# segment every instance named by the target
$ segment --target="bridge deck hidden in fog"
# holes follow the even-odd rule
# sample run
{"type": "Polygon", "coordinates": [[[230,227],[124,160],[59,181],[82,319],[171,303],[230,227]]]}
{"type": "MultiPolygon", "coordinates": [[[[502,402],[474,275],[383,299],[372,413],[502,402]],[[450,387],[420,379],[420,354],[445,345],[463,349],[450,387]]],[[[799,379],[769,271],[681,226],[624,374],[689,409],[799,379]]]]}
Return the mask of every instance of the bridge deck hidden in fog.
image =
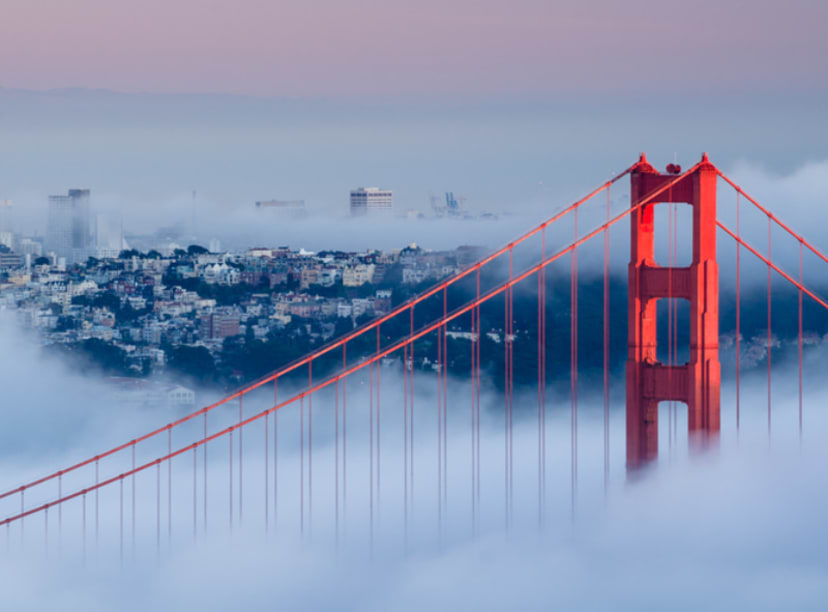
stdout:
{"type": "Polygon", "coordinates": [[[437,429],[436,470],[420,476],[419,486],[438,491],[436,513],[447,513],[450,474],[470,478],[468,498],[453,497],[452,505],[468,513],[472,534],[479,524],[485,473],[481,465],[481,383],[496,375],[501,404],[503,469],[501,487],[507,525],[514,510],[515,287],[535,287],[537,294],[537,344],[530,357],[537,368],[537,494],[539,519],[546,513],[548,374],[547,266],[568,259],[571,277],[570,354],[571,496],[574,504],[578,475],[578,250],[603,238],[603,271],[602,320],[603,375],[604,485],[610,473],[610,302],[609,297],[610,229],[629,216],[630,238],[626,380],[626,469],[635,471],[658,456],[658,403],[686,403],[689,440],[703,447],[716,444],[720,430],[719,289],[717,234],[736,240],[735,427],[739,427],[741,256],[759,259],[768,272],[767,341],[768,395],[768,434],[771,427],[771,273],[778,275],[798,294],[799,433],[802,429],[803,298],[828,310],[827,302],[803,283],[803,252],[823,266],[828,258],[763,207],[713,165],[706,156],[684,172],[672,163],[661,174],[642,156],[636,163],[538,226],[473,265],[365,325],[207,407],[76,464],[0,494],[0,526],[30,538],[42,529],[48,548],[50,528],[57,533],[58,548],[70,521],[73,538],[79,531],[86,550],[88,520],[97,541],[102,522],[119,525],[119,546],[123,556],[125,520],[135,538],[136,511],[148,512],[160,548],[162,530],[172,539],[174,506],[183,506],[192,538],[206,530],[209,516],[227,512],[230,522],[260,523],[262,531],[273,527],[280,507],[298,507],[298,521],[288,528],[303,532],[311,522],[314,491],[327,490],[338,536],[348,503],[367,504],[370,537],[380,501],[401,510],[407,528],[414,490],[415,460],[415,415],[437,429]],[[300,459],[296,489],[279,488],[278,439],[287,435],[278,417],[287,410],[297,416],[300,459]],[[467,330],[466,356],[470,364],[467,401],[449,401],[449,386],[462,384],[448,376],[448,328],[467,330]],[[482,308],[502,318],[502,372],[483,371],[480,357],[482,308]],[[334,430],[334,441],[324,457],[332,462],[332,479],[313,481],[313,418],[334,430]],[[790,235],[799,248],[797,273],[789,274],[771,256],[771,228],[790,235]],[[758,209],[768,225],[768,244],[749,244],[740,230],[740,208],[758,209]],[[368,474],[349,474],[347,436],[355,427],[368,430],[356,443],[368,445],[368,474]],[[468,423],[469,453],[448,465],[449,418],[468,423]],[[655,206],[669,206],[668,266],[656,264],[655,206]],[[736,200],[736,227],[727,227],[717,215],[717,187],[733,188],[736,200]],[[689,359],[678,363],[678,299],[689,304],[689,359]],[[348,422],[349,382],[357,378],[363,396],[367,388],[367,418],[348,422]],[[668,300],[667,360],[657,359],[657,301],[668,300]],[[610,189],[627,176],[630,182],[630,205],[611,217],[610,189]],[[426,341],[438,348],[436,373],[414,369],[415,354],[426,341]],[[99,498],[104,490],[118,490],[118,520],[99,517],[99,498]],[[578,231],[578,213],[589,200],[599,205],[600,221],[587,232],[578,231]],[[676,266],[678,233],[692,231],[692,257],[688,266],[676,266]],[[675,203],[690,204],[693,228],[679,226],[675,203]],[[516,250],[532,245],[532,263],[516,272],[516,250]],[[392,463],[381,463],[382,441],[393,439],[392,463]],[[401,498],[392,504],[380,496],[384,481],[401,498]],[[480,270],[503,273],[490,287],[480,270]],[[228,458],[226,468],[207,461],[210,454],[228,458]],[[349,485],[367,498],[355,502],[347,497],[349,485]],[[434,385],[427,397],[415,392],[415,375],[419,386],[434,385]],[[265,409],[250,410],[264,394],[268,399],[265,409]],[[391,363],[402,365],[392,375],[381,376],[391,363]],[[560,240],[563,219],[574,229],[560,240]],[[423,319],[426,302],[439,315],[423,319]],[[261,452],[250,455],[252,433],[261,452]],[[216,410],[237,403],[239,411],[216,410]],[[220,420],[230,413],[234,420],[225,426],[220,420]],[[140,493],[136,488],[136,476],[142,476],[140,493]],[[364,478],[363,488],[352,484],[364,478]],[[390,328],[406,330],[392,335],[390,328]]]}

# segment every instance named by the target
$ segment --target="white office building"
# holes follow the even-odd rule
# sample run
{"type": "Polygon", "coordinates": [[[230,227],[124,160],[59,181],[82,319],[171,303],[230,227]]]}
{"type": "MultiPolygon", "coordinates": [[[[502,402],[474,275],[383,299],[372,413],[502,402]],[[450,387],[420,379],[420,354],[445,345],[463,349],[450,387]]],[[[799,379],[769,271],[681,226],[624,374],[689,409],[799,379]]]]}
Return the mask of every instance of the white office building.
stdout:
{"type": "Polygon", "coordinates": [[[360,216],[379,212],[390,213],[392,209],[392,191],[382,189],[375,187],[370,187],[364,188],[362,187],[351,191],[350,196],[350,211],[352,216],[360,216]]]}
{"type": "Polygon", "coordinates": [[[90,216],[90,189],[71,189],[66,196],[49,196],[49,203],[46,248],[71,264],[83,262],[93,253],[95,245],[90,216]]]}

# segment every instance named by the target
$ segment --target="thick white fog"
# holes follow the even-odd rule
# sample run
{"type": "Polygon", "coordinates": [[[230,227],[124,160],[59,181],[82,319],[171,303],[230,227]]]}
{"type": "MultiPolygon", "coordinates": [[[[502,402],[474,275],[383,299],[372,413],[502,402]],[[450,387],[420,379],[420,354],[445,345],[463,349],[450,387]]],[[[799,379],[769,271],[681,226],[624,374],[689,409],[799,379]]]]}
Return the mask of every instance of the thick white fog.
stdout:
{"type": "MultiPolygon", "coordinates": [[[[172,463],[172,530],[168,531],[167,466],[138,474],[134,540],[130,480],[125,480],[122,507],[118,482],[100,491],[97,538],[93,494],[87,495],[85,545],[81,500],[66,503],[59,535],[54,507],[50,512],[47,541],[44,515],[34,516],[0,534],[0,590],[9,609],[210,609],[411,609],[597,609],[820,609],[828,593],[828,530],[824,518],[828,423],[825,417],[824,348],[812,346],[806,353],[803,440],[797,435],[797,385],[789,364],[774,371],[773,435],[769,442],[766,427],[766,381],[760,369],[742,378],[741,427],[736,437],[732,380],[723,389],[722,437],[719,447],[700,454],[688,450],[683,426],[669,436],[667,404],[660,411],[661,456],[657,464],[632,479],[624,472],[623,381],[612,390],[610,485],[603,491],[601,402],[594,389],[583,389],[579,412],[579,485],[573,516],[570,490],[569,397],[550,396],[547,429],[547,496],[542,530],[538,528],[536,395],[530,391],[516,397],[514,443],[514,511],[510,529],[505,528],[503,399],[484,384],[479,531],[474,535],[471,520],[469,389],[463,381],[449,380],[448,492],[442,532],[438,528],[435,377],[418,376],[414,499],[409,507],[408,538],[403,522],[402,384],[396,367],[383,368],[381,497],[375,504],[373,553],[369,544],[369,469],[366,377],[360,372],[349,379],[347,502],[342,501],[338,547],[334,527],[334,453],[332,396],[324,390],[314,396],[313,509],[299,533],[298,405],[288,406],[279,414],[278,519],[274,519],[272,471],[268,472],[270,528],[265,532],[263,423],[257,422],[244,429],[243,517],[238,516],[239,481],[233,483],[234,526],[229,521],[228,451],[225,439],[209,446],[209,517],[205,531],[202,515],[202,453],[196,457],[196,529],[193,533],[193,462],[190,453],[172,463]]],[[[6,324],[2,336],[3,441],[0,462],[4,490],[132,438],[176,417],[158,410],[130,413],[106,401],[102,383],[78,379],[59,363],[43,359],[34,343],[6,324]]],[[[211,431],[236,420],[236,404],[211,414],[211,431]]],[[[129,458],[101,462],[102,479],[128,468],[129,458]]],[[[92,483],[93,470],[64,480],[64,492],[92,483]]],[[[269,404],[261,395],[245,402],[245,417],[269,404]]],[[[176,448],[199,436],[200,425],[174,437],[176,448]]],[[[167,444],[163,435],[138,462],[163,454],[167,444]]],[[[3,517],[15,512],[20,499],[2,500],[3,517]]]]}

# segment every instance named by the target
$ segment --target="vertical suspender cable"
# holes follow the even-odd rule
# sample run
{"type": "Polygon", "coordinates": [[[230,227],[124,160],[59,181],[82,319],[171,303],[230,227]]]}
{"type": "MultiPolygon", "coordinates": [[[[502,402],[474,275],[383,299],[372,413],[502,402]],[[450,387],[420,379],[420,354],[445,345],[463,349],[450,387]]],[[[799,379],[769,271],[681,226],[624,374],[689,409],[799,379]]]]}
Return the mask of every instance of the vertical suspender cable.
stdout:
{"type": "Polygon", "coordinates": [[[438,508],[438,533],[442,542],[442,451],[442,371],[444,365],[442,357],[442,327],[437,327],[437,358],[438,368],[437,410],[438,437],[437,452],[437,462],[438,508]]]}
{"type": "Polygon", "coordinates": [[[741,245],[740,240],[740,195],[738,191],[736,193],[736,232],[737,236],[736,249],[736,350],[736,424],[737,440],[740,430],[740,347],[741,343],[740,320],[740,249],[741,245]]]}
{"type": "MultiPolygon", "coordinates": [[[[577,352],[578,334],[577,324],[578,296],[578,285],[577,276],[578,268],[577,247],[571,251],[571,317],[571,370],[570,374],[571,384],[571,511],[574,519],[577,490],[577,462],[578,458],[577,441],[577,370],[578,356],[577,352]]],[[[577,208],[573,211],[574,219],[574,235],[577,242],[578,236],[578,213],[577,208]]]]}
{"type": "MultiPolygon", "coordinates": [[[[347,406],[347,377],[343,377],[342,380],[342,503],[343,521],[347,521],[347,412],[346,410],[347,406]]],[[[343,371],[345,371],[347,362],[347,357],[346,344],[343,344],[343,371]]],[[[347,522],[345,522],[345,526],[347,527],[347,522]]]]}
{"type": "Polygon", "coordinates": [[[308,387],[309,391],[308,396],[308,522],[309,532],[312,532],[312,440],[312,394],[309,390],[313,388],[312,369],[312,365],[313,361],[311,360],[308,365],[308,387]]]}
{"type": "MultiPolygon", "coordinates": [[[[62,547],[62,508],[63,504],[58,504],[58,556],[61,557],[62,547]]],[[[62,473],[59,473],[58,478],[58,499],[62,499],[62,473]]]]}
{"type": "Polygon", "coordinates": [[[368,473],[368,523],[369,549],[373,554],[374,548],[374,363],[368,364],[368,473]]]}
{"type": "Polygon", "coordinates": [[[403,347],[403,382],[404,410],[404,467],[403,471],[404,475],[404,526],[406,541],[407,544],[408,522],[408,498],[409,490],[408,475],[409,471],[408,468],[409,454],[408,443],[409,441],[408,430],[408,346],[406,343],[403,347]]]}
{"type": "MultiPolygon", "coordinates": [[[[480,307],[478,304],[476,317],[477,331],[477,342],[475,350],[476,354],[475,361],[476,373],[475,378],[476,382],[475,397],[476,395],[475,404],[477,413],[476,426],[477,446],[476,450],[477,506],[480,510],[481,486],[481,465],[480,461],[481,445],[480,429],[481,425],[480,395],[481,377],[480,357],[481,333],[481,316],[480,307]]],[[[478,267],[476,278],[476,293],[478,301],[480,296],[480,270],[478,267]]]]}
{"type": "Polygon", "coordinates": [[[340,448],[339,439],[340,435],[339,432],[340,428],[339,417],[339,381],[338,378],[334,385],[335,399],[335,477],[335,543],[338,548],[339,541],[339,456],[340,448]]]}
{"type": "Polygon", "coordinates": [[[193,540],[195,544],[197,537],[197,460],[198,448],[194,443],[193,450],[193,540]]]}
{"type": "MultiPolygon", "coordinates": [[[[604,473],[604,493],[608,491],[610,462],[609,453],[609,328],[610,324],[609,313],[609,226],[604,230],[603,288],[603,403],[604,473]]],[[[607,224],[610,219],[610,191],[608,187],[606,197],[606,208],[607,224]]]]}
{"type": "Polygon", "coordinates": [[[768,413],[767,417],[768,425],[768,440],[770,443],[771,435],[771,343],[772,339],[771,322],[771,235],[771,219],[769,215],[768,220],[768,274],[767,303],[767,321],[768,325],[767,336],[767,376],[768,398],[768,413]]]}
{"type": "MultiPolygon", "coordinates": [[[[168,544],[171,548],[172,530],[172,471],[171,467],[172,459],[167,459],[168,475],[168,533],[168,544]]],[[[172,426],[170,426],[168,430],[168,455],[172,455],[172,426]]]]}
{"type": "MultiPolygon", "coordinates": [[[[380,397],[381,381],[380,375],[381,365],[381,360],[376,363],[376,460],[376,497],[378,521],[380,520],[381,494],[380,461],[381,439],[380,397]]],[[[379,354],[381,346],[381,334],[380,325],[377,325],[376,334],[377,346],[376,344],[377,354],[379,354]]]]}
{"type": "MultiPolygon", "coordinates": [[[[411,497],[412,505],[414,498],[414,460],[415,456],[414,435],[415,424],[414,405],[414,385],[413,380],[415,367],[414,354],[414,345],[412,340],[409,349],[409,354],[411,365],[409,373],[409,411],[410,425],[409,429],[410,441],[409,447],[410,455],[410,477],[411,497]]],[[[412,305],[410,312],[410,333],[413,338],[414,332],[414,309],[412,305]]]]}
{"type": "MultiPolygon", "coordinates": [[[[85,567],[86,561],[86,495],[86,491],[84,491],[82,497],[82,563],[85,567]]],[[[21,523],[22,526],[22,520],[21,523]]]]}
{"type": "MultiPolygon", "coordinates": [[[[95,552],[98,553],[99,539],[99,489],[97,486],[99,482],[99,460],[96,458],[95,465],[95,482],[96,486],[95,493],[95,552]]],[[[21,528],[22,526],[22,520],[21,522],[21,528]]]]}
{"type": "MultiPolygon", "coordinates": [[[[279,410],[273,411],[273,528],[275,531],[279,523],[279,474],[278,470],[279,464],[279,410]]],[[[273,406],[279,406],[279,377],[273,378],[273,406]]]]}
{"type": "MultiPolygon", "coordinates": [[[[132,490],[131,499],[132,510],[131,547],[133,559],[134,559],[136,550],[136,484],[135,475],[136,457],[135,442],[133,439],[132,444],[132,467],[131,486],[132,490]]],[[[206,503],[205,505],[205,527],[206,525],[206,503]]],[[[85,503],[85,494],[84,496],[84,505],[85,503]]],[[[205,496],[206,494],[206,487],[205,489],[205,496]]]]}
{"type": "MultiPolygon", "coordinates": [[[[509,314],[509,332],[508,350],[509,394],[509,509],[510,521],[512,520],[513,510],[514,481],[513,458],[513,402],[514,380],[513,358],[514,356],[514,303],[513,299],[514,293],[513,287],[510,286],[508,292],[509,306],[508,310],[509,314]]],[[[510,257],[509,266],[510,282],[513,277],[513,247],[509,252],[510,257]]]]}
{"type": "Polygon", "coordinates": [[[799,281],[800,287],[798,291],[798,361],[799,369],[798,373],[799,379],[799,399],[798,428],[800,443],[802,439],[802,433],[803,415],[802,411],[803,405],[803,311],[803,293],[801,288],[803,285],[803,248],[802,239],[799,242],[799,281]]]}
{"type": "MultiPolygon", "coordinates": [[[[238,431],[239,463],[239,524],[241,527],[243,512],[243,430],[240,424],[238,431]]],[[[243,396],[239,395],[239,423],[243,422],[243,396]]]]}
{"type": "Polygon", "coordinates": [[[233,524],[233,509],[234,505],[233,500],[233,430],[230,428],[229,435],[229,525],[232,530],[233,524]]]}
{"type": "MultiPolygon", "coordinates": [[[[443,327],[443,360],[446,365],[440,370],[443,374],[443,506],[448,514],[448,328],[445,324],[443,327]]],[[[448,316],[448,287],[443,290],[443,320],[448,316]]]]}
{"type": "Polygon", "coordinates": [[[300,517],[300,534],[304,535],[304,444],[305,440],[304,431],[304,398],[300,398],[300,517]]]}
{"type": "MultiPolygon", "coordinates": [[[[97,486],[99,479],[100,462],[95,458],[95,531],[95,554],[98,554],[98,539],[100,520],[99,522],[100,509],[99,496],[100,490],[97,486]]],[[[21,529],[23,524],[21,519],[21,529]]]]}
{"type": "Polygon", "coordinates": [[[161,522],[161,462],[156,460],[156,557],[160,561],[161,522]]]}
{"type": "MultiPolygon", "coordinates": [[[[542,383],[541,388],[541,398],[542,410],[541,425],[542,451],[541,455],[542,475],[541,485],[542,495],[542,509],[545,515],[546,501],[546,418],[547,414],[546,399],[546,379],[547,375],[546,364],[546,267],[541,267],[541,274],[541,379],[542,383]]],[[[546,225],[542,230],[542,261],[546,260],[546,225]]]]}
{"type": "Polygon", "coordinates": [[[475,423],[476,419],[475,408],[475,346],[476,342],[475,333],[475,319],[476,309],[473,308],[470,312],[470,341],[471,353],[470,358],[471,370],[470,374],[471,388],[471,493],[472,534],[476,534],[476,508],[475,497],[476,493],[475,488],[475,478],[476,474],[475,461],[475,449],[476,445],[475,430],[475,423]]]}
{"type": "MultiPolygon", "coordinates": [[[[543,407],[542,392],[542,335],[541,331],[542,325],[542,272],[543,268],[538,269],[537,284],[537,326],[536,330],[537,358],[537,442],[537,501],[538,523],[539,530],[542,526],[543,521],[542,502],[542,411],[543,407]]],[[[543,254],[540,259],[543,260],[543,254]]]]}
{"type": "Polygon", "coordinates": [[[269,533],[269,414],[265,412],[264,427],[264,432],[265,436],[264,445],[265,452],[264,459],[264,506],[265,528],[265,533],[269,533]]]}
{"type": "Polygon", "coordinates": [[[508,366],[509,362],[508,335],[509,306],[508,293],[508,288],[504,293],[504,327],[503,334],[504,356],[504,500],[505,524],[508,529],[509,523],[509,418],[509,385],[508,366]]]}
{"type": "Polygon", "coordinates": [[[373,554],[374,522],[374,420],[373,392],[374,382],[373,376],[374,368],[373,362],[368,365],[369,385],[369,482],[369,551],[373,554]]]}
{"type": "MultiPolygon", "coordinates": [[[[207,508],[208,504],[207,483],[207,444],[206,440],[207,436],[207,413],[204,411],[203,426],[203,480],[203,530],[206,534],[207,526],[207,508]]],[[[133,541],[134,539],[134,508],[133,510],[133,541]]],[[[133,500],[134,498],[134,473],[133,475],[133,500]]],[[[133,452],[133,470],[134,468],[134,454],[133,452]]],[[[133,542],[133,549],[134,547],[134,540],[133,542]]]]}
{"type": "Polygon", "coordinates": [[[123,525],[123,477],[119,481],[119,557],[120,565],[123,566],[123,554],[124,550],[123,525]]]}

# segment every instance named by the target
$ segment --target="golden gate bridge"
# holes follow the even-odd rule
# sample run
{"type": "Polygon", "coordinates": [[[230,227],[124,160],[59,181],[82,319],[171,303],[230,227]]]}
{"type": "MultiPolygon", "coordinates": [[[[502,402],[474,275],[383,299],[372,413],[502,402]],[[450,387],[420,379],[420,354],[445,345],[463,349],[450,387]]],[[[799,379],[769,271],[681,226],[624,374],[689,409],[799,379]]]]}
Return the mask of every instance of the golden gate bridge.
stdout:
{"type": "MultiPolygon", "coordinates": [[[[81,537],[84,554],[91,531],[97,544],[101,531],[101,492],[117,490],[117,514],[104,520],[118,525],[118,545],[123,559],[125,532],[131,531],[134,550],[139,509],[154,523],[157,550],[164,530],[172,544],[173,528],[187,523],[193,539],[207,530],[209,517],[223,505],[230,528],[244,520],[245,499],[256,501],[255,520],[265,532],[276,526],[280,507],[298,504],[297,532],[309,531],[313,514],[313,494],[320,486],[331,488],[336,541],[346,521],[349,479],[366,477],[348,471],[349,400],[353,403],[354,383],[362,396],[367,388],[367,424],[361,414],[359,428],[367,426],[368,474],[358,492],[366,496],[369,543],[372,547],[383,483],[394,481],[406,534],[413,509],[416,447],[415,424],[426,422],[437,430],[434,468],[424,479],[436,490],[436,514],[441,526],[447,513],[451,471],[468,479],[469,497],[452,503],[466,512],[472,534],[479,530],[486,472],[481,460],[482,385],[497,375],[503,459],[501,490],[505,525],[513,521],[515,480],[515,338],[515,290],[534,292],[538,301],[532,355],[537,374],[536,473],[533,477],[539,525],[547,517],[549,377],[548,364],[548,335],[548,266],[568,258],[570,279],[569,346],[570,498],[574,514],[578,488],[579,344],[579,249],[601,242],[603,280],[600,316],[589,319],[601,321],[604,490],[610,480],[610,319],[610,229],[630,217],[626,383],[626,469],[636,472],[658,457],[659,403],[680,402],[687,405],[688,441],[700,449],[717,444],[720,430],[721,374],[719,359],[719,272],[716,237],[723,236],[735,242],[735,431],[741,424],[741,298],[743,253],[767,269],[767,431],[772,432],[772,299],[774,274],[797,292],[798,434],[803,432],[803,300],[828,311],[828,301],[803,280],[803,260],[806,255],[825,265],[828,257],[772,213],[709,161],[707,155],[686,171],[672,163],[660,173],[642,155],[637,162],[515,240],[368,323],[206,407],[86,459],[0,493],[7,542],[14,528],[23,535],[40,528],[48,551],[50,530],[57,533],[58,550],[67,530],[81,537]],[[284,411],[297,417],[299,459],[298,490],[280,488],[279,441],[285,437],[284,411]],[[333,480],[313,483],[313,426],[321,417],[333,432],[333,480]],[[469,369],[462,402],[449,393],[449,331],[464,331],[469,369]],[[499,311],[502,321],[500,373],[481,368],[482,321],[499,311]],[[678,266],[679,202],[691,207],[692,250],[690,265],[678,266]],[[749,243],[742,231],[742,208],[755,209],[767,222],[767,244],[749,243]],[[468,427],[468,455],[449,466],[449,416],[468,427]],[[655,208],[668,205],[667,266],[655,263],[655,208]],[[786,270],[771,243],[774,228],[798,244],[796,271],[786,270]],[[400,465],[381,463],[383,418],[403,429],[393,439],[394,460],[402,449],[400,465]],[[735,193],[735,227],[727,226],[717,214],[717,188],[722,185],[735,193]],[[689,304],[688,360],[679,364],[678,299],[689,304]],[[667,360],[658,360],[658,300],[668,301],[667,360]],[[625,177],[630,180],[630,203],[619,212],[611,211],[610,191],[625,177]],[[415,368],[415,357],[425,342],[438,351],[433,374],[415,368]],[[600,220],[586,231],[579,230],[579,216],[589,201],[599,204],[600,220]],[[254,432],[263,452],[245,454],[245,442],[254,432]],[[401,364],[401,390],[397,376],[380,376],[389,363],[401,364]],[[480,272],[491,271],[499,280],[488,283],[480,272]],[[555,233],[566,222],[571,239],[555,233]],[[220,455],[224,468],[208,460],[210,454],[220,455]],[[177,515],[190,514],[188,521],[173,520],[173,506],[177,515]],[[228,407],[237,418],[225,426],[228,407]],[[431,387],[427,397],[421,397],[422,384],[431,387]],[[255,471],[257,482],[243,479],[255,471]],[[388,333],[391,326],[406,333],[388,333]],[[257,407],[267,395],[266,408],[257,407]]],[[[679,419],[671,404],[670,432],[679,419]]]]}

